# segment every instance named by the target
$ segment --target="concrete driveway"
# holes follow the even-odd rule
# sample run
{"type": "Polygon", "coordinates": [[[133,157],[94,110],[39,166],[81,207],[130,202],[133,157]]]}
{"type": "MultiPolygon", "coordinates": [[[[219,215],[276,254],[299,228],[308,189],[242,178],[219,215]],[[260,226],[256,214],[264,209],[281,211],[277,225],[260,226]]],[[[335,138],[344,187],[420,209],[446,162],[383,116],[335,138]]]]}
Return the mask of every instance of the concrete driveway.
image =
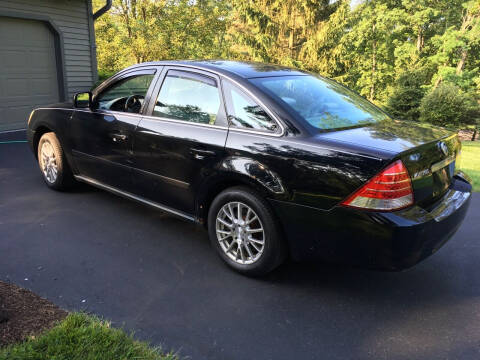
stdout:
{"type": "Polygon", "coordinates": [[[30,289],[69,310],[85,310],[112,320],[114,324],[135,331],[136,337],[170,349],[179,350],[180,354],[196,359],[480,359],[480,194],[475,194],[466,220],[454,238],[435,255],[412,269],[401,273],[385,273],[316,264],[287,264],[265,279],[257,280],[240,276],[225,267],[210,248],[206,231],[199,227],[141,205],[86,186],[72,193],[60,193],[49,190],[43,183],[32,154],[24,143],[1,143],[7,140],[22,140],[22,132],[0,136],[0,278],[30,289]]]}

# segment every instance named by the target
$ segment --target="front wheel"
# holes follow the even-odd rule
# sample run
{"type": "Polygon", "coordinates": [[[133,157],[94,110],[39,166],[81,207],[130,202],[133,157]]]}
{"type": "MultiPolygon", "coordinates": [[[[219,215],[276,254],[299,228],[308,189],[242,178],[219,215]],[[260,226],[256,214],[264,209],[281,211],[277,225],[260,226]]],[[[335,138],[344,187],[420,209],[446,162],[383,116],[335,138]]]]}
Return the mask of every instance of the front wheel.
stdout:
{"type": "Polygon", "coordinates": [[[39,141],[37,152],[39,166],[42,172],[44,180],[48,187],[57,190],[64,190],[70,188],[74,182],[74,178],[66,159],[61,145],[53,131],[42,135],[39,141]]]}
{"type": "Polygon", "coordinates": [[[224,191],[215,198],[209,210],[208,221],[209,235],[212,245],[226,263],[237,271],[246,275],[257,276],[266,274],[281,264],[285,258],[286,250],[278,223],[268,203],[261,197],[246,187],[234,187],[224,191]]]}

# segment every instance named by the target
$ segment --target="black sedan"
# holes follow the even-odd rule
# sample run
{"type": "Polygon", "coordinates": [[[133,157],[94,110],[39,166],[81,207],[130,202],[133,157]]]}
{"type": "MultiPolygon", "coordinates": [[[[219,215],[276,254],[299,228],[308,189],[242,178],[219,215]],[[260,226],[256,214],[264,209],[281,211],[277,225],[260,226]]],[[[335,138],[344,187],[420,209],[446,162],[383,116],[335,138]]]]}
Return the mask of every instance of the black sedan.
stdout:
{"type": "Polygon", "coordinates": [[[78,180],[174,214],[206,226],[213,246],[227,264],[238,271],[250,275],[260,275],[272,270],[289,256],[295,260],[318,259],[380,269],[397,270],[410,267],[439,249],[454,233],[464,219],[470,201],[471,187],[466,177],[455,168],[462,148],[457,135],[440,128],[395,120],[364,98],[331,80],[295,69],[264,64],[223,61],[171,61],[138,64],[116,74],[90,93],[77,94],[72,102],[35,109],[28,120],[28,139],[48,187],[58,190],[68,189],[78,180]]]}

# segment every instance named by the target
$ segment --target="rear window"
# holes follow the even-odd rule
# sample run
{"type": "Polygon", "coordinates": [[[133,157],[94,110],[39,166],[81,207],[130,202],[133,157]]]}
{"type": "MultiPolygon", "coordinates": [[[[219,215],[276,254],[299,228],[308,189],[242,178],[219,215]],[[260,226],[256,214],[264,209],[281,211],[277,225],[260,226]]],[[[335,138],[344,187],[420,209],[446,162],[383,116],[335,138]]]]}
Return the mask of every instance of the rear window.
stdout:
{"type": "Polygon", "coordinates": [[[293,110],[301,118],[312,126],[320,130],[338,129],[373,123],[389,119],[387,115],[374,105],[356,93],[331,80],[309,75],[298,75],[294,76],[269,77],[250,79],[254,84],[293,110]]]}

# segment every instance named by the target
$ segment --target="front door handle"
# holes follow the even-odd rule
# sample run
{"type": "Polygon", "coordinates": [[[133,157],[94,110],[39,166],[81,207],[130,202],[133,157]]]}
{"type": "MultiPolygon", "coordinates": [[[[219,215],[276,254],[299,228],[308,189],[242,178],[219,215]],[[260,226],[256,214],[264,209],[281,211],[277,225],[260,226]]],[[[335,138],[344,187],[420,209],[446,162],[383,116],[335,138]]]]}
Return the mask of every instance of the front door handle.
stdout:
{"type": "Polygon", "coordinates": [[[111,134],[111,137],[114,142],[121,142],[126,141],[128,137],[126,136],[128,135],[120,134],[111,134]]]}

